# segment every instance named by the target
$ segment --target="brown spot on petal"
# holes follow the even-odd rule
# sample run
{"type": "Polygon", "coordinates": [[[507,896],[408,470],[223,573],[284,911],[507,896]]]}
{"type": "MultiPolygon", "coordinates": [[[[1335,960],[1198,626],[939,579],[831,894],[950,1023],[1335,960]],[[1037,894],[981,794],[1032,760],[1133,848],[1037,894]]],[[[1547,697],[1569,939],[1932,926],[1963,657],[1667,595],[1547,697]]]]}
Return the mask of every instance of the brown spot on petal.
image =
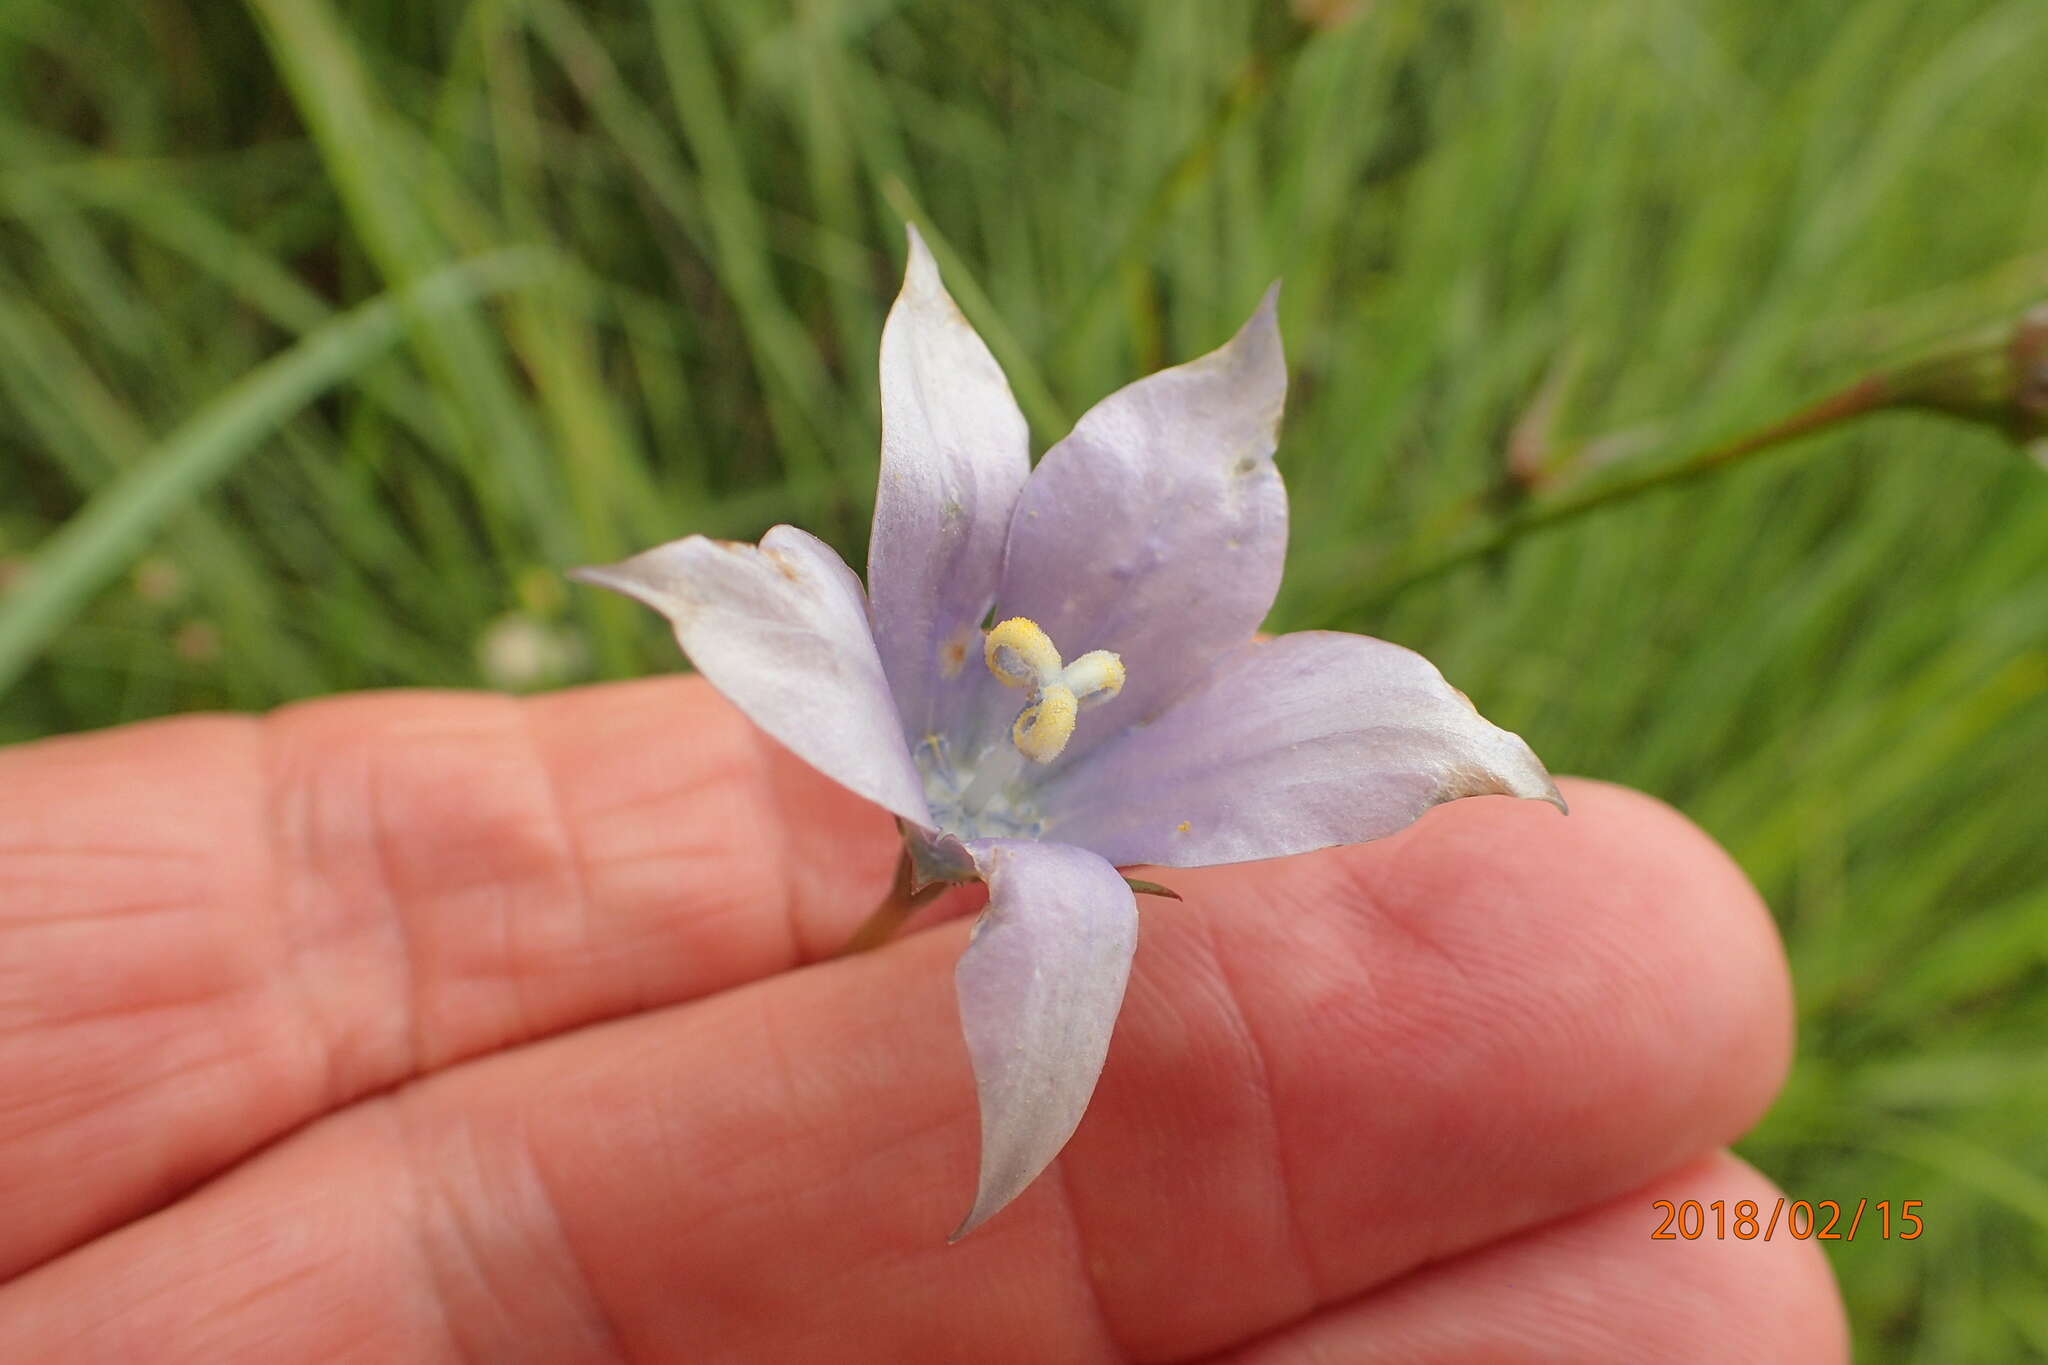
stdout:
{"type": "Polygon", "coordinates": [[[939,645],[938,660],[942,677],[949,682],[959,676],[971,655],[980,653],[983,642],[982,632],[971,622],[960,627],[946,640],[939,645]]]}

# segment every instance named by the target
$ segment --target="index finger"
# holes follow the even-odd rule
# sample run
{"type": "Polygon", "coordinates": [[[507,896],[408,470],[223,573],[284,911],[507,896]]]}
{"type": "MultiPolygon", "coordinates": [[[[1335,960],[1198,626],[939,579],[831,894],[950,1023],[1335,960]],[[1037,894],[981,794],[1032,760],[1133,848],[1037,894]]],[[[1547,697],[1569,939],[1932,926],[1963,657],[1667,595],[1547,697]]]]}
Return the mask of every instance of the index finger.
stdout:
{"type": "Polygon", "coordinates": [[[604,1018],[693,998],[783,970],[832,948],[887,885],[895,847],[889,819],[762,737],[699,679],[663,678],[532,699],[426,692],[339,697],[288,708],[267,718],[197,716],[30,744],[0,754],[0,1075],[1,1278],[159,1205],[316,1114],[459,1059],[604,1018]]]}
{"type": "Polygon", "coordinates": [[[882,1360],[1173,1361],[1240,1343],[1449,1259],[1618,1196],[1743,1131],[1774,1092],[1788,1059],[1789,996],[1771,921],[1726,856],[1669,810],[1615,789],[1577,784],[1571,821],[1507,801],[1461,802],[1378,844],[1180,875],[1185,905],[1148,901],[1134,979],[1091,1113],[1051,1173],[958,1246],[945,1243],[972,1186],[977,1116],[951,985],[967,926],[955,923],[876,952],[472,1063],[315,1125],[169,1212],[103,1239],[0,1293],[0,1357],[116,1358],[134,1340],[201,1358],[260,1343],[266,1358],[329,1359],[346,1344],[457,1340],[468,1359],[563,1358],[596,1336],[590,1359],[787,1360],[859,1354],[882,1360]],[[6,1310],[56,1303],[47,1321],[6,1310]]]}

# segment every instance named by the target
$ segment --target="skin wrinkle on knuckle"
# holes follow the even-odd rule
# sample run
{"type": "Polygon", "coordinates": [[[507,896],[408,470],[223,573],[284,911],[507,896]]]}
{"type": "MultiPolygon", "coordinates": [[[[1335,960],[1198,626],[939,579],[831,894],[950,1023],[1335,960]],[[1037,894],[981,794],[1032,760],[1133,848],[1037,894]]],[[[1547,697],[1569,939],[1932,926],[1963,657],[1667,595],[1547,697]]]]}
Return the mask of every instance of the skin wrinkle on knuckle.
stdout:
{"type": "MultiPolygon", "coordinates": [[[[517,870],[510,878],[490,873],[435,888],[435,899],[460,899],[466,912],[481,889],[492,934],[464,932],[461,937],[496,941],[496,956],[458,968],[436,961],[440,953],[415,950],[416,976],[429,1066],[545,1035],[556,1021],[543,1016],[530,991],[554,971],[560,938],[587,942],[591,917],[577,845],[563,813],[554,777],[538,746],[528,704],[513,697],[478,699],[489,721],[469,737],[503,766],[498,792],[503,804],[476,811],[479,822],[470,837],[492,849],[492,866],[517,870]],[[431,1002],[451,985],[485,981],[497,988],[513,1025],[470,1029],[470,1036],[435,1019],[431,1002]],[[574,926],[567,936],[556,929],[565,919],[574,926]]],[[[436,950],[447,941],[431,932],[454,915],[424,911],[416,917],[436,950]]],[[[393,832],[403,828],[403,820],[393,820],[393,832]]]]}
{"type": "Polygon", "coordinates": [[[751,875],[766,892],[750,896],[745,906],[750,912],[774,905],[784,947],[777,960],[783,970],[807,965],[833,957],[862,913],[887,892],[894,867],[893,857],[876,860],[871,870],[861,867],[862,851],[870,848],[893,853],[901,843],[885,812],[831,782],[774,740],[751,730],[757,755],[744,774],[742,789],[750,802],[763,853],[751,875]],[[822,820],[814,820],[816,801],[832,802],[834,810],[822,820]],[[812,823],[831,831],[817,844],[809,843],[812,823]],[[857,811],[849,822],[843,813],[857,811]]]}
{"type": "Polygon", "coordinates": [[[384,781],[385,755],[378,749],[369,753],[365,795],[372,869],[383,893],[381,903],[386,911],[384,934],[391,948],[398,984],[397,996],[405,1045],[403,1069],[392,1081],[423,1074],[432,1055],[425,1006],[422,957],[411,906],[397,871],[394,843],[400,835],[400,826],[392,820],[384,781]]]}
{"type": "Polygon", "coordinates": [[[322,1059],[326,1108],[334,1109],[418,1071],[417,1008],[411,952],[374,817],[367,760],[359,745],[347,753],[345,794],[342,767],[331,754],[312,759],[305,751],[334,705],[316,701],[286,706],[260,718],[264,740],[263,782],[264,844],[277,888],[270,902],[278,943],[279,971],[290,978],[308,1034],[322,1059]],[[366,938],[381,944],[371,951],[389,973],[395,960],[400,984],[383,990],[368,1022],[322,980],[321,958],[332,960],[338,945],[352,945],[366,938]],[[368,912],[321,903],[340,899],[325,866],[335,860],[367,873],[375,908],[368,912]],[[368,837],[343,827],[372,821],[368,837]],[[353,849],[355,857],[334,857],[335,848],[353,849]],[[351,820],[335,816],[336,799],[351,820]]]}
{"type": "MultiPolygon", "coordinates": [[[[576,920],[576,934],[581,951],[588,954],[593,945],[593,918],[595,911],[584,852],[575,826],[569,817],[560,780],[542,740],[538,710],[524,701],[516,703],[520,732],[545,797],[545,806],[569,885],[571,906],[576,920]]],[[[527,1036],[533,1036],[529,1013],[522,1000],[521,1015],[527,1022],[527,1036]]]]}
{"type": "MultiPolygon", "coordinates": [[[[1480,1068],[1499,1035],[1500,1016],[1474,991],[1472,974],[1447,946],[1414,928],[1390,903],[1395,896],[1369,873],[1389,850],[1348,845],[1308,856],[1307,876],[1294,894],[1301,912],[1326,926],[1307,950],[1316,953],[1334,944],[1344,952],[1341,990],[1324,983],[1313,1011],[1324,1050],[1334,1057],[1375,1057],[1378,1064],[1345,1081],[1423,1097],[1426,1103],[1445,1104],[1467,1091],[1455,1078],[1457,1068],[1480,1068]],[[1419,962],[1457,982],[1457,990],[1418,990],[1400,983],[1419,962]],[[1415,950],[1408,958],[1381,952],[1375,942],[1389,936],[1415,950]],[[1464,1037],[1478,1047],[1446,1053],[1445,1042],[1464,1037]]],[[[1440,1229],[1434,1237],[1423,1237],[1400,1261],[1378,1267],[1374,1275],[1382,1282],[1462,1246],[1457,1233],[1440,1229]]],[[[1453,1142],[1448,1131],[1440,1135],[1436,1160],[1454,1163],[1473,1160],[1469,1131],[1462,1142],[1453,1142]]],[[[1319,1303],[1332,1299],[1326,1287],[1342,1275],[1311,1257],[1319,1303]]],[[[1306,1204],[1289,1202],[1303,1248],[1315,1246],[1305,1223],[1306,1204]]]]}
{"type": "MultiPolygon", "coordinates": [[[[662,765],[657,782],[627,779],[637,789],[620,799],[578,791],[571,800],[583,828],[585,865],[593,902],[615,910],[628,909],[663,939],[686,925],[695,957],[711,965],[714,977],[702,989],[717,989],[810,960],[830,950],[811,930],[818,903],[845,895],[845,867],[819,867],[839,859],[836,847],[821,857],[804,844],[803,819],[826,779],[744,718],[700,676],[662,679],[659,692],[621,698],[621,726],[606,726],[598,743],[621,744],[620,727],[658,724],[688,732],[687,765],[662,765]]],[[[674,986],[641,985],[636,998],[641,1008],[678,998],[674,986]]],[[[861,799],[834,787],[833,795],[853,804],[861,799]]],[[[643,681],[614,687],[649,689],[643,681]]],[[[837,826],[836,810],[823,823],[837,826]]]]}
{"type": "MultiPolygon", "coordinates": [[[[367,842],[381,857],[359,860],[379,887],[375,913],[324,927],[326,932],[295,936],[280,922],[277,975],[294,982],[289,993],[309,1042],[304,1048],[325,1077],[321,1085],[322,1100],[312,1103],[309,1112],[338,1108],[353,1099],[432,1068],[437,1045],[424,1019],[426,999],[448,983],[436,979],[430,962],[420,962],[412,921],[421,913],[433,913],[432,901],[413,897],[398,872],[390,841],[401,834],[392,825],[414,798],[411,792],[381,803],[363,775],[374,768],[378,751],[396,743],[376,730],[347,737],[339,764],[348,771],[335,777],[335,754],[319,747],[319,739],[334,737],[299,733],[298,743],[312,742],[315,749],[277,760],[279,730],[303,722],[291,709],[263,723],[265,809],[274,812],[261,839],[273,864],[273,881],[320,876],[323,852],[332,856],[337,841],[367,842]],[[334,944],[337,930],[348,939],[375,932],[392,932],[395,943],[378,951],[385,962],[396,956],[405,987],[373,991],[374,999],[339,999],[312,974],[318,962],[334,944]],[[364,1069],[362,1055],[348,1060],[348,1049],[364,1049],[362,1029],[373,1014],[389,1032],[414,1040],[405,1063],[386,1050],[384,1063],[364,1069]],[[295,809],[301,819],[325,817],[359,825],[340,834],[296,834],[288,828],[295,809]],[[284,791],[338,781],[343,785],[339,799],[330,792],[293,799],[284,791]]],[[[763,766],[750,756],[720,768],[713,786],[724,792],[743,792],[749,803],[773,816],[784,843],[790,833],[763,780],[763,766]]],[[[783,922],[791,942],[796,942],[802,900],[787,869],[769,851],[757,862],[778,873],[766,905],[782,904],[787,913],[764,918],[783,922]]],[[[503,724],[493,727],[511,741],[530,771],[546,767],[527,715],[507,712],[518,727],[506,735],[503,724]]],[[[553,815],[539,802],[535,812],[536,842],[570,856],[569,835],[548,836],[544,828],[549,820],[565,826],[568,816],[558,793],[553,815]]],[[[621,1007],[638,1009],[654,997],[675,998],[676,990],[658,982],[651,990],[642,977],[621,1007]]],[[[274,893],[270,898],[281,921],[295,910],[274,893]]],[[[554,773],[542,771],[535,775],[553,794],[554,773]]],[[[591,909],[577,906],[580,925],[588,926],[591,909]]],[[[756,920],[765,906],[756,898],[749,907],[756,920]]],[[[792,950],[779,958],[786,963],[798,960],[792,950]]],[[[371,1041],[369,1061],[374,1062],[379,1047],[371,1041]]],[[[517,857],[520,867],[534,860],[517,857]]],[[[692,926],[707,917],[691,916],[692,926]]],[[[312,720],[321,719],[316,705],[312,720]]],[[[750,874],[745,880],[763,884],[750,874]]],[[[445,1061],[461,1059],[453,1052],[445,1061]]]]}
{"type": "Polygon", "coordinates": [[[589,942],[593,917],[587,869],[524,703],[510,699],[435,700],[447,709],[416,720],[416,712],[377,709],[367,716],[348,716],[345,708],[396,708],[395,699],[344,702],[325,714],[319,702],[278,712],[271,722],[312,752],[273,769],[272,808],[302,815],[280,838],[286,872],[296,871],[301,903],[285,907],[297,968],[332,1050],[367,1054],[334,1066],[336,1097],[346,1099],[506,1043],[528,1039],[625,1006],[561,978],[589,942]],[[379,985],[366,992],[318,982],[317,963],[366,945],[379,967],[379,985]],[[437,836],[428,842],[421,812],[432,812],[437,836]],[[545,1007],[530,994],[537,985],[552,987],[545,1007]]]}
{"type": "Polygon", "coordinates": [[[612,782],[627,789],[622,796],[607,790],[572,790],[564,777],[558,780],[579,829],[588,895],[610,925],[628,924],[635,941],[673,958],[678,931],[687,931],[688,962],[702,965],[713,979],[700,983],[675,983],[623,940],[613,950],[627,953],[634,1009],[648,1008],[759,973],[762,963],[792,963],[785,928],[758,934],[757,927],[778,917],[761,911],[778,903],[777,881],[789,873],[777,850],[789,844],[789,835],[762,772],[775,744],[724,708],[701,678],[665,679],[655,702],[655,723],[675,726],[691,735],[686,764],[656,763],[651,781],[639,759],[614,758],[611,746],[628,742],[620,734],[645,725],[646,700],[622,694],[613,720],[594,734],[577,727],[576,758],[617,773],[612,782]]]}
{"type": "Polygon", "coordinates": [[[1401,882],[1401,863],[1417,856],[1415,840],[1390,843],[1378,841],[1370,845],[1338,846],[1325,860],[1341,892],[1331,903],[1362,929],[1366,938],[1390,935],[1413,948],[1422,957],[1443,968],[1465,994],[1482,994],[1475,973],[1455,945],[1446,943],[1430,926],[1430,907],[1416,899],[1390,894],[1389,888],[1401,882]]]}
{"type": "MultiPolygon", "coordinates": [[[[467,1335],[460,1329],[446,1253],[433,1233],[429,1209],[439,1202],[445,1207],[446,1195],[428,1173],[429,1164],[421,1149],[420,1140],[405,1109],[410,1099],[403,1091],[368,1101],[369,1110],[383,1117],[393,1161],[404,1177],[406,1212],[402,1219],[410,1233],[408,1244],[422,1271],[421,1278],[431,1291],[439,1334],[456,1365],[484,1365],[467,1335]]],[[[476,1247],[468,1242],[461,1218],[456,1217],[455,1249],[478,1268],[476,1247]]]]}
{"type": "Polygon", "coordinates": [[[493,1330],[522,1344],[545,1339],[560,1346],[562,1338],[524,1321],[544,1298],[555,1297],[563,1310],[562,1335],[596,1348],[607,1361],[633,1361],[617,1320],[599,1293],[561,1218],[559,1199],[522,1123],[492,1125],[482,1142],[510,1147],[502,1164],[489,1162],[466,1118],[460,1157],[471,1163],[466,1184],[447,1168],[450,1142],[435,1143],[431,1133],[447,1134],[449,1120],[430,1111],[440,1098],[432,1084],[407,1087],[369,1102],[386,1114],[394,1159],[405,1173],[413,1250],[432,1289],[445,1336],[459,1365],[484,1365],[504,1359],[504,1347],[491,1342],[493,1330]],[[557,1294],[545,1295],[523,1279],[537,1259],[557,1294]],[[494,1189],[506,1177],[518,1181],[519,1190],[494,1189]]]}
{"type": "MultiPolygon", "coordinates": [[[[779,854],[768,871],[775,890],[772,900],[780,912],[774,917],[781,926],[786,945],[783,961],[798,965],[831,951],[813,942],[805,931],[807,888],[801,887],[796,853],[799,832],[777,795],[770,761],[757,762],[750,771],[748,785],[762,809],[762,823],[774,832],[773,843],[779,854]]],[[[763,760],[773,759],[773,754],[762,754],[763,760]]],[[[761,744],[773,743],[763,736],[761,744]]]]}
{"type": "Polygon", "coordinates": [[[281,815],[277,712],[248,718],[246,726],[253,739],[248,779],[258,796],[254,828],[245,843],[261,858],[262,905],[265,909],[270,981],[285,983],[288,1014],[294,1022],[296,1048],[307,1071],[318,1073],[317,1092],[309,1106],[328,1110],[343,1102],[343,1081],[335,1039],[314,991],[311,977],[294,947],[288,919],[292,913],[287,892],[289,862],[281,815]]]}
{"type": "Polygon", "coordinates": [[[1105,1298],[1083,1219],[1075,1200],[1073,1187],[1064,1159],[1053,1162],[1054,1186],[1075,1265],[1072,1277],[1086,1314],[1096,1326],[1102,1347],[1102,1359],[1113,1362],[1135,1362],[1140,1358],[1126,1346],[1105,1298]]]}
{"type": "Polygon", "coordinates": [[[1264,1127],[1271,1145],[1272,1178],[1278,1193],[1284,1236],[1303,1289],[1303,1308],[1326,1300],[1328,1277],[1315,1256],[1301,1220],[1297,1181],[1293,1180],[1267,1046],[1253,1022],[1243,993],[1217,939],[1213,923],[1206,916],[1198,919],[1200,938],[1228,1013],[1222,1023],[1230,1032],[1245,1062],[1244,1077],[1266,1119],[1264,1127]]]}

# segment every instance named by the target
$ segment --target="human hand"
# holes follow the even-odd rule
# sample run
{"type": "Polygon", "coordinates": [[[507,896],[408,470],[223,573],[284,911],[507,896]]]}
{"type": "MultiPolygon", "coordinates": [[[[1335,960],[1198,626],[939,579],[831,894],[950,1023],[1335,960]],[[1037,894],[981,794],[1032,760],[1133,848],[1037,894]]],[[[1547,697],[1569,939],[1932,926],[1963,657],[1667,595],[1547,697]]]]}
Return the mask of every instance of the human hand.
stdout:
{"type": "Polygon", "coordinates": [[[1167,874],[1186,903],[1147,900],[1135,971],[1094,1105],[1060,1162],[1005,1213],[955,1247],[945,1241],[975,1187],[977,1108],[952,994],[964,918],[854,958],[826,960],[888,885],[897,847],[890,820],[773,747],[698,680],[662,679],[521,701],[440,693],[342,697],[255,719],[198,716],[0,752],[0,1278],[0,1361],[1101,1361],[1797,1361],[1845,1359],[1839,1302],[1818,1250],[1799,1240],[1652,1242],[1654,1199],[1775,1199],[1765,1180],[1721,1149],[1769,1103],[1788,1063],[1790,999],[1772,924],[1736,868],[1680,816],[1618,788],[1571,785],[1572,817],[1501,798],[1458,801],[1384,842],[1268,863],[1167,874]]]}

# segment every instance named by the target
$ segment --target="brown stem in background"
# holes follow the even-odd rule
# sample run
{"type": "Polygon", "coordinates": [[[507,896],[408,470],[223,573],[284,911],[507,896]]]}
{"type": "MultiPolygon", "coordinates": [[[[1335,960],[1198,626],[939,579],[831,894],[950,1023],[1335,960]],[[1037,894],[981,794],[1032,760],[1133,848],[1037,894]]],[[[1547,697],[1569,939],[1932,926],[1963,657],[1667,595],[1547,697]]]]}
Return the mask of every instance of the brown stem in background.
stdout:
{"type": "MultiPolygon", "coordinates": [[[[1917,408],[1990,425],[2021,443],[2039,439],[2048,428],[2048,304],[2024,314],[2017,323],[1964,339],[1913,363],[1868,376],[1765,427],[1675,462],[1660,463],[1642,472],[1602,481],[1580,493],[1565,493],[1527,504],[1451,547],[1369,585],[1362,595],[1367,604],[1382,602],[1412,586],[1498,552],[1527,534],[1551,528],[1658,490],[1679,486],[1872,412],[1894,408],[1917,408]]],[[[1526,489],[1538,465],[1527,451],[1516,464],[1511,450],[1510,478],[1526,489]]]]}
{"type": "Polygon", "coordinates": [[[1898,401],[1894,385],[1887,375],[1870,376],[1767,427],[1673,465],[1666,465],[1512,514],[1455,547],[1368,588],[1367,600],[1382,601],[1405,589],[1496,552],[1528,533],[1561,525],[1605,508],[1660,489],[1678,486],[1726,468],[1765,451],[1898,401]]]}

